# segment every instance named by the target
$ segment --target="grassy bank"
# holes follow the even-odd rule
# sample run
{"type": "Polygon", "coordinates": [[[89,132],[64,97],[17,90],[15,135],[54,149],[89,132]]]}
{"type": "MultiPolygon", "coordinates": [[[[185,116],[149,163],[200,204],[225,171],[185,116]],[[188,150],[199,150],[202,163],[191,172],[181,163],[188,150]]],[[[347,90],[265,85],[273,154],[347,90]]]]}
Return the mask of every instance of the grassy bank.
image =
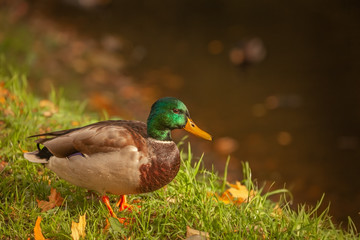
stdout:
{"type": "MultiPolygon", "coordinates": [[[[251,170],[246,162],[243,166],[244,178],[241,182],[241,189],[249,194],[240,201],[240,197],[225,196],[229,189],[239,190],[234,185],[230,185],[216,173],[202,169],[202,161],[206,161],[206,152],[204,157],[192,156],[190,146],[182,145],[182,164],[181,169],[175,180],[166,187],[149,194],[129,196],[129,201],[141,207],[131,211],[118,212],[118,217],[127,218],[128,225],[120,225],[116,219],[111,219],[105,207],[100,203],[97,195],[81,188],[76,187],[62,180],[41,165],[28,162],[22,157],[24,150],[32,151],[36,147],[32,139],[27,139],[26,136],[47,131],[63,129],[84,125],[100,120],[98,116],[84,114],[84,104],[71,102],[52,93],[48,99],[39,99],[29,91],[25,77],[1,64],[0,69],[0,235],[0,239],[33,239],[35,222],[38,217],[42,217],[41,227],[43,235],[50,239],[71,239],[71,222],[79,220],[79,216],[86,214],[86,239],[186,239],[187,227],[209,233],[210,239],[359,239],[351,221],[347,231],[333,225],[327,211],[323,212],[316,211],[322,201],[314,208],[299,206],[297,211],[292,211],[285,196],[288,196],[287,191],[282,189],[264,193],[251,181],[251,170]],[[56,189],[63,199],[60,204],[44,211],[39,206],[39,201],[48,201],[51,189],[56,189]],[[272,202],[268,197],[274,194],[283,195],[281,202],[272,202]],[[107,229],[107,220],[111,223],[107,229]]],[[[113,207],[117,199],[116,196],[110,196],[113,207]]]]}

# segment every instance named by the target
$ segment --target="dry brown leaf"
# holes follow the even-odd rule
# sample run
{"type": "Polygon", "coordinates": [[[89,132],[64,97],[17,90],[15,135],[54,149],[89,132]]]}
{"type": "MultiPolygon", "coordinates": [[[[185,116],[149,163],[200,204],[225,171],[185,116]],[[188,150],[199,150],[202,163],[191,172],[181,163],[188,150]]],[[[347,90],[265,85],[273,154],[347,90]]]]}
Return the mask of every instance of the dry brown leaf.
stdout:
{"type": "Polygon", "coordinates": [[[209,239],[209,234],[210,233],[201,231],[194,229],[193,229],[188,226],[187,227],[186,236],[187,238],[195,235],[199,235],[205,237],[207,239],[209,239]]]}
{"type": "Polygon", "coordinates": [[[52,188],[51,187],[51,192],[49,197],[49,201],[39,200],[37,200],[38,204],[38,207],[42,209],[41,212],[45,212],[55,207],[56,206],[61,206],[62,202],[63,202],[63,198],[61,197],[60,193],[56,192],[56,189],[52,188]]]}
{"type": "Polygon", "coordinates": [[[86,223],[85,214],[79,217],[79,223],[72,221],[71,232],[71,236],[73,240],[78,240],[82,237],[84,238],[86,234],[85,235],[85,231],[86,223]]]}
{"type": "Polygon", "coordinates": [[[42,218],[39,216],[38,216],[35,224],[34,231],[34,236],[35,240],[46,240],[42,233],[42,231],[40,225],[42,218]]]}

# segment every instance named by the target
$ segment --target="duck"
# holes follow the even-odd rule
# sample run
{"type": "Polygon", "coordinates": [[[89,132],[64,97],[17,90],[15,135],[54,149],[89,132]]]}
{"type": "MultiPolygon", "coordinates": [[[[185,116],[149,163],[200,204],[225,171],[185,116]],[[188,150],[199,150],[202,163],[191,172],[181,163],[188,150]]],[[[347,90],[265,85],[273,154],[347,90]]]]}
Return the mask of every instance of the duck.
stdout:
{"type": "Polygon", "coordinates": [[[180,166],[180,156],[178,147],[171,137],[171,131],[175,129],[183,129],[197,136],[212,141],[212,136],[198,127],[191,118],[186,105],[178,99],[173,97],[165,97],[157,100],[152,106],[146,123],[134,120],[112,120],[102,121],[82,127],[33,135],[28,138],[36,138],[37,150],[30,152],[24,153],[24,157],[31,162],[43,164],[47,168],[56,173],[56,175],[74,185],[100,193],[102,202],[106,205],[111,216],[116,217],[109,200],[107,193],[121,196],[116,205],[120,211],[132,207],[126,200],[126,195],[153,192],[163,187],[172,181],[178,173],[180,166]]]}

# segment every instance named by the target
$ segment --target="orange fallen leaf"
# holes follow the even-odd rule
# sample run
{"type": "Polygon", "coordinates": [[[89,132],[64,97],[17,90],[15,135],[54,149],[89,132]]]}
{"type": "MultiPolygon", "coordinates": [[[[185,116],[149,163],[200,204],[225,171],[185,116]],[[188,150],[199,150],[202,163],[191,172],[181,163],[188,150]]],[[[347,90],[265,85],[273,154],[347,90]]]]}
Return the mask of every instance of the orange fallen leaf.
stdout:
{"type": "Polygon", "coordinates": [[[45,212],[55,207],[56,206],[61,206],[62,202],[63,202],[63,198],[61,197],[60,193],[56,192],[56,189],[52,188],[51,187],[51,192],[49,197],[49,201],[39,200],[37,200],[38,204],[38,207],[42,209],[41,212],[45,212]]]}
{"type": "Polygon", "coordinates": [[[243,202],[247,200],[250,196],[248,189],[247,190],[246,186],[240,184],[240,182],[236,181],[236,184],[230,184],[228,185],[232,187],[227,190],[231,195],[232,197],[237,199],[237,202],[241,204],[243,202]]]}
{"type": "Polygon", "coordinates": [[[233,197],[226,191],[220,196],[219,196],[216,194],[217,199],[221,201],[226,204],[234,203],[233,202],[233,197]]]}
{"type": "Polygon", "coordinates": [[[3,169],[8,165],[8,162],[2,161],[0,163],[0,172],[4,170],[3,169]]]}
{"type": "Polygon", "coordinates": [[[34,231],[34,236],[35,240],[46,240],[42,233],[42,231],[40,225],[42,218],[39,216],[38,216],[35,224],[34,231]]]}
{"type": "Polygon", "coordinates": [[[237,181],[236,180],[236,184],[234,184],[226,183],[231,187],[225,191],[220,197],[216,193],[215,195],[219,201],[221,201],[225,203],[225,204],[229,204],[231,203],[240,205],[244,202],[246,202],[250,199],[251,199],[255,196],[256,192],[252,190],[249,192],[245,185],[241,185],[241,183],[237,181]]]}
{"type": "Polygon", "coordinates": [[[23,149],[20,144],[19,142],[18,146],[23,153],[27,153],[28,151],[23,149]]]}
{"type": "Polygon", "coordinates": [[[8,97],[9,93],[9,91],[8,90],[4,88],[4,82],[1,82],[0,85],[0,103],[3,104],[6,102],[6,97],[8,97]]]}
{"type": "Polygon", "coordinates": [[[86,222],[85,218],[85,214],[79,217],[79,223],[72,221],[71,232],[71,236],[73,240],[78,240],[82,237],[84,238],[86,236],[85,232],[86,222]]]}
{"type": "Polygon", "coordinates": [[[72,121],[71,124],[73,126],[79,126],[81,124],[77,121],[72,121]]]}
{"type": "Polygon", "coordinates": [[[280,208],[279,204],[276,204],[272,211],[271,216],[276,217],[281,217],[283,213],[281,207],[280,208]]]}

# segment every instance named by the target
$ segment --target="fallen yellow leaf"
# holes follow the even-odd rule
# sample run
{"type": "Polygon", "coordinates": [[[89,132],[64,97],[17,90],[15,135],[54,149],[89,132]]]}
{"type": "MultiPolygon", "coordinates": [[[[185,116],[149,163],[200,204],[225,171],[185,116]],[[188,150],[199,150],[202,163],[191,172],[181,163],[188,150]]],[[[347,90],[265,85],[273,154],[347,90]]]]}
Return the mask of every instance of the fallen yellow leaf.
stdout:
{"type": "Polygon", "coordinates": [[[38,216],[35,224],[34,231],[34,236],[35,240],[46,240],[42,233],[42,231],[40,225],[42,218],[39,216],[38,216]]]}
{"type": "Polygon", "coordinates": [[[51,192],[49,197],[49,201],[39,200],[37,200],[38,204],[38,207],[42,209],[41,212],[45,212],[55,207],[56,206],[61,206],[62,202],[63,202],[63,198],[61,197],[60,193],[56,192],[56,189],[52,188],[51,187],[51,192]]]}
{"type": "Polygon", "coordinates": [[[79,217],[79,223],[72,221],[71,232],[71,236],[73,240],[79,240],[81,236],[82,237],[84,238],[86,234],[85,235],[85,231],[86,223],[85,214],[79,217]]]}
{"type": "Polygon", "coordinates": [[[230,187],[227,191],[231,194],[233,198],[237,198],[237,201],[240,203],[244,202],[249,196],[249,193],[246,187],[245,186],[240,184],[237,180],[236,185],[231,185],[231,189],[230,187]]]}
{"type": "Polygon", "coordinates": [[[240,205],[244,202],[246,202],[250,199],[251,199],[255,196],[256,192],[252,190],[249,192],[245,185],[241,185],[241,183],[237,181],[236,180],[236,184],[234,184],[226,183],[231,187],[225,191],[221,196],[218,196],[215,192],[215,195],[219,201],[221,201],[225,203],[225,204],[229,204],[231,203],[240,205]]]}
{"type": "Polygon", "coordinates": [[[271,216],[276,217],[281,217],[282,215],[282,210],[280,206],[278,205],[280,204],[276,204],[271,214],[271,216]]]}

